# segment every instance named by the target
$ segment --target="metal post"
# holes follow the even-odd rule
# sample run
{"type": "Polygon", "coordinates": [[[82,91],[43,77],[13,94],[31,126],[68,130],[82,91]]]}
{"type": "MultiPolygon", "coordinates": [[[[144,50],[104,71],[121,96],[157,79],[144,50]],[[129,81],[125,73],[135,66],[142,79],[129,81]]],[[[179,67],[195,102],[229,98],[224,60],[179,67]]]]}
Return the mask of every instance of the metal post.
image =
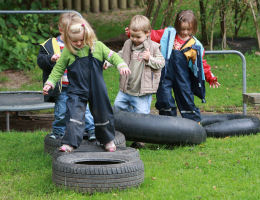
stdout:
{"type": "MultiPolygon", "coordinates": [[[[246,61],[245,57],[241,52],[234,50],[218,50],[214,51],[205,51],[205,54],[234,54],[239,55],[242,60],[242,76],[243,80],[242,85],[243,83],[242,95],[246,93],[246,61]]],[[[243,114],[246,115],[247,113],[246,108],[247,110],[247,107],[246,102],[245,104],[243,99],[243,114]]]]}
{"type": "Polygon", "coordinates": [[[10,123],[9,116],[10,118],[10,114],[7,110],[6,115],[6,131],[9,132],[10,130],[10,123]]]}

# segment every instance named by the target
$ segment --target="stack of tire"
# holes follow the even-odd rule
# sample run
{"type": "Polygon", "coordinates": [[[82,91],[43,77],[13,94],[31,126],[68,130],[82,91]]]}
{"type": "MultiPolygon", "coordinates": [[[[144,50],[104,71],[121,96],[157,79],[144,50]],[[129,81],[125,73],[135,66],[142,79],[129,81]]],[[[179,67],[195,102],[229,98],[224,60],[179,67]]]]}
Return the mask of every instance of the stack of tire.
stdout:
{"type": "Polygon", "coordinates": [[[139,153],[136,149],[130,147],[126,147],[126,143],[124,135],[120,132],[116,130],[116,136],[114,141],[117,147],[117,152],[106,152],[102,146],[97,142],[90,142],[84,139],[79,148],[70,153],[64,153],[57,150],[61,143],[61,141],[52,139],[47,135],[44,141],[44,146],[45,152],[51,154],[53,158],[52,165],[52,177],[54,184],[60,187],[63,187],[74,190],[78,192],[88,193],[101,192],[107,192],[113,190],[120,190],[139,186],[144,180],[144,164],[140,158],[139,153]]]}

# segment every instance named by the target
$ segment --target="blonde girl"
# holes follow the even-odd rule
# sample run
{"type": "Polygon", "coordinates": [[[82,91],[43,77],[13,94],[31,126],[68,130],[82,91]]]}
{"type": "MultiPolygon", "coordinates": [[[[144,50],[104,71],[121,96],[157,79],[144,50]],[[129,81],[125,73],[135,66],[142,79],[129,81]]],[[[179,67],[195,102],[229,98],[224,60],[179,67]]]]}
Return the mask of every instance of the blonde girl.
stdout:
{"type": "Polygon", "coordinates": [[[106,60],[116,66],[120,72],[121,75],[127,75],[131,73],[128,67],[120,57],[101,42],[97,40],[95,33],[87,21],[76,14],[70,16],[70,18],[64,29],[64,39],[65,47],[59,60],[58,60],[43,89],[43,93],[46,95],[50,89],[54,88],[55,84],[61,78],[67,66],[69,83],[67,92],[68,98],[67,102],[66,125],[66,130],[65,135],[62,140],[62,146],[60,147],[60,151],[67,152],[71,152],[73,149],[78,148],[83,138],[85,123],[84,115],[87,103],[89,102],[91,112],[94,118],[96,138],[97,138],[107,151],[114,152],[116,147],[113,141],[114,137],[114,121],[113,114],[102,73],[104,60],[106,60]]]}

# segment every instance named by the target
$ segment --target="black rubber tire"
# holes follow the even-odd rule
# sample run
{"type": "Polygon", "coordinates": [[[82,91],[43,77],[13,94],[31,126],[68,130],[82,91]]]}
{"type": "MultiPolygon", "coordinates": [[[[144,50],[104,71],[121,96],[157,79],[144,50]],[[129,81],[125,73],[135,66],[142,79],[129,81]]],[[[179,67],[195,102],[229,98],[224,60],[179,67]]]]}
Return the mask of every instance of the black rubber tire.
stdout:
{"type": "Polygon", "coordinates": [[[61,156],[53,160],[52,175],[53,182],[58,186],[65,186],[66,188],[75,190],[79,192],[87,193],[102,192],[107,192],[116,189],[122,190],[127,188],[139,186],[144,180],[144,166],[142,161],[131,156],[115,153],[105,153],[95,152],[87,153],[75,152],[70,154],[61,156]]]}
{"type": "Polygon", "coordinates": [[[204,126],[205,129],[208,137],[220,137],[235,136],[244,135],[255,134],[259,132],[260,132],[260,120],[256,117],[247,117],[249,118],[237,119],[232,119],[230,120],[213,123],[209,125],[204,126]]]}
{"type": "Polygon", "coordinates": [[[133,113],[122,111],[114,111],[115,123],[115,127],[117,131],[123,132],[127,140],[143,142],[161,144],[200,144],[206,140],[206,133],[203,127],[196,122],[188,119],[166,116],[147,114],[143,114],[133,113]]]}
{"type": "Polygon", "coordinates": [[[207,115],[201,115],[202,120],[200,121],[202,122],[200,122],[202,126],[206,126],[217,122],[221,122],[229,120],[238,119],[244,119],[249,118],[251,117],[246,115],[240,114],[215,114],[211,115],[207,114],[209,115],[205,114],[207,115]]]}
{"type": "MultiPolygon", "coordinates": [[[[93,145],[95,144],[90,145],[84,144],[85,145],[81,145],[78,149],[75,149],[72,153],[76,153],[91,152],[98,152],[108,153],[110,152],[106,152],[103,147],[97,144],[98,145],[93,145]]],[[[128,147],[117,147],[117,149],[115,153],[120,154],[126,155],[130,156],[134,158],[140,159],[139,151],[134,148],[128,147]]],[[[69,153],[63,152],[61,152],[57,149],[53,152],[52,157],[54,159],[58,159],[56,158],[63,155],[67,155],[71,153],[69,153]]]]}
{"type": "MultiPolygon", "coordinates": [[[[52,155],[55,150],[59,147],[61,146],[61,139],[53,139],[49,137],[50,135],[51,134],[47,134],[45,137],[44,142],[44,152],[48,153],[48,154],[52,155]]],[[[119,147],[126,147],[126,140],[124,134],[118,131],[115,131],[115,137],[114,141],[116,146],[119,147]]],[[[81,145],[83,144],[92,145],[96,145],[96,142],[90,142],[87,140],[83,140],[81,145]]]]}

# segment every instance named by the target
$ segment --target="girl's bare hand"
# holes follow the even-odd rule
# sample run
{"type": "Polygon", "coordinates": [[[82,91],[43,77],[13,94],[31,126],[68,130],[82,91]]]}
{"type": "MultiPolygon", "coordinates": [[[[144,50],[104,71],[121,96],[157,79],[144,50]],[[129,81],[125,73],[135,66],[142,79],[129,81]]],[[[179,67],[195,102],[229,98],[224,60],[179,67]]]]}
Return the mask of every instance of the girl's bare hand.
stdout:
{"type": "Polygon", "coordinates": [[[48,94],[48,92],[51,88],[51,86],[49,85],[45,85],[43,88],[43,94],[46,95],[48,94]]]}
{"type": "Polygon", "coordinates": [[[127,75],[131,74],[131,72],[129,68],[127,67],[123,67],[125,68],[121,68],[120,71],[120,75],[127,75]]]}

